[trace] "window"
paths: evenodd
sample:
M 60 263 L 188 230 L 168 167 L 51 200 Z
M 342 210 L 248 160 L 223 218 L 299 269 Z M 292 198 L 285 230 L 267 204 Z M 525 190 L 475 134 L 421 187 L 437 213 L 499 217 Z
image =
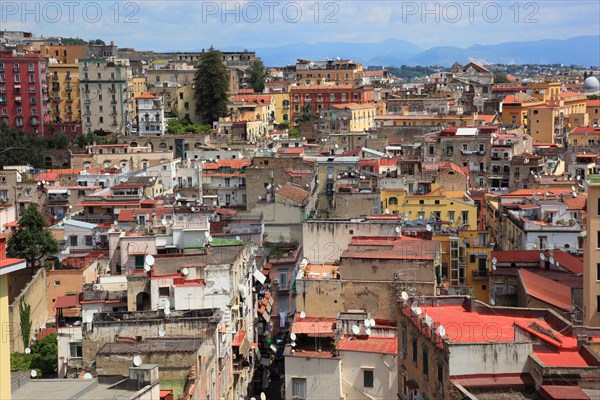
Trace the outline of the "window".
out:
M 438 392 L 442 394 L 443 394 L 444 381 L 443 366 L 442 364 L 438 364 L 437 367 L 437 374 L 438 388 Z
M 306 397 L 306 378 L 292 378 L 292 398 L 300 400 L 301 399 L 305 399 Z
M 423 374 L 426 379 L 428 379 L 428 353 L 427 349 L 423 349 L 422 353 L 423 361 Z
M 600 296 L 597 296 L 597 312 L 600 312 Z
M 85 245 L 88 246 L 93 246 L 93 243 L 92 236 L 90 235 L 86 236 L 85 237 Z
M 70 246 L 77 246 L 78 244 L 78 237 L 76 236 L 70 236 L 69 240 L 70 242 Z
M 54 286 L 61 286 L 61 281 L 59 280 L 55 280 L 54 282 Z
M 600 263 L 597 263 L 597 275 L 596 280 L 600 281 Z
M 363 387 L 366 388 L 373 388 L 374 386 L 374 371 L 372 370 L 363 370 Z
M 71 342 L 69 345 L 70 353 L 69 353 L 71 358 L 82 358 L 82 342 Z
M 462 223 L 464 224 L 468 224 L 469 220 L 469 212 L 467 211 L 462 211 Z
M 392 205 L 396 205 L 398 204 L 398 200 L 397 197 L 390 197 L 389 200 L 389 204 Z
M 450 222 L 454 222 L 455 218 L 455 211 L 449 211 L 449 220 Z
M 159 296 L 166 296 L 166 297 L 170 296 L 170 288 L 168 287 L 159 287 Z
M 286 288 L 288 285 L 288 272 L 286 271 L 279 271 L 279 276 L 278 274 L 279 282 L 279 287 L 282 288 Z
M 416 365 L 417 363 L 417 337 L 415 336 L 413 336 L 412 341 L 412 359 L 414 364 Z
M 144 259 L 145 259 L 144 255 L 135 255 L 135 268 L 138 269 L 142 269 L 144 266 Z

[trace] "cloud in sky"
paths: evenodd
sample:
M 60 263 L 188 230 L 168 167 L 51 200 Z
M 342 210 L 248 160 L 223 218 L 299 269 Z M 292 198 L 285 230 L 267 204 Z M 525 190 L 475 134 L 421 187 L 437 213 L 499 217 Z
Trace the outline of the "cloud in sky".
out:
M 600 2 L 595 0 L 569 1 L 469 1 L 412 1 L 408 0 L 364 1 L 263 0 L 259 1 L 142 0 L 134 1 L 101 0 L 93 1 L 48 0 L 32 1 L 17 1 L 1 0 L 0 5 L 0 27 L 9 30 L 25 30 L 48 36 L 77 36 L 89 39 L 114 40 L 118 46 L 157 50 L 194 50 L 212 45 L 219 47 L 257 48 L 303 42 L 312 43 L 328 41 L 377 42 L 392 38 L 411 41 L 423 47 L 453 45 L 464 47 L 474 44 L 491 44 L 500 42 L 545 39 L 560 39 L 583 35 L 597 35 L 600 31 Z

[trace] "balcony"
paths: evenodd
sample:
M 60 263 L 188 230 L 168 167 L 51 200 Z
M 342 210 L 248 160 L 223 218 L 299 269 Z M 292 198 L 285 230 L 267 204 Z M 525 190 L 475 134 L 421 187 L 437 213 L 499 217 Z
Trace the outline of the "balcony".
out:
M 69 85 L 66 86 L 66 91 L 68 91 L 68 92 L 72 91 L 72 87 Z M 88 93 L 89 93 L 89 89 L 88 91 L 85 92 Z
M 473 269 L 472 274 L 473 279 L 487 279 L 489 275 L 489 274 L 487 270 L 474 270 Z
M 70 74 L 67 74 L 65 79 L 67 80 L 71 80 L 72 79 Z
M 89 98 L 85 98 L 84 101 L 85 104 L 90 104 L 91 102 Z
M 117 104 L 117 100 L 113 99 L 110 104 L 115 105 Z
M 52 195 L 54 194 L 49 194 L 47 200 L 49 202 L 65 202 L 69 200 L 69 195 L 67 194 L 58 194 Z
M 67 100 L 67 103 L 72 103 L 73 101 L 73 99 L 71 98 L 67 98 L 66 102 Z

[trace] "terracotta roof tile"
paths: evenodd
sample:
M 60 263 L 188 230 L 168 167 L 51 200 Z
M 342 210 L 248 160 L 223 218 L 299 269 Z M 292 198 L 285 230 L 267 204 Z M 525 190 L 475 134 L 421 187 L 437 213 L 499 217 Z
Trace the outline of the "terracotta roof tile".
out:
M 305 205 L 308 201 L 310 193 L 296 185 L 292 184 L 288 182 L 288 183 L 284 184 L 280 190 L 276 192 L 276 197 L 280 196 L 301 205 Z

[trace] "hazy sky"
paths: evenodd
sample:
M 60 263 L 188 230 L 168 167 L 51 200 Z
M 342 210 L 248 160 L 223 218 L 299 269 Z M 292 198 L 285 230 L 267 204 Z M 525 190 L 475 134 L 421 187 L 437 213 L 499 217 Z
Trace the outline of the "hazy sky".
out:
M 112 40 L 120 47 L 134 47 L 139 50 L 195 50 L 212 45 L 218 48 L 232 47 L 253 49 L 301 42 L 314 43 L 326 41 L 363 42 L 375 42 L 393 38 L 411 41 L 425 48 L 443 45 L 453 45 L 464 47 L 477 43 L 488 44 L 510 41 L 568 38 L 581 35 L 600 35 L 600 0 L 578 1 L 547 0 L 531 1 L 402 1 L 398 0 L 382 1 L 355 0 L 351 1 L 222 1 L 160 0 L 117 1 L 113 0 L 81 1 L 62 0 L 24 1 L 0 0 L 0 29 L 30 31 L 48 36 L 76 36 L 88 39 L 100 38 L 108 42 Z

